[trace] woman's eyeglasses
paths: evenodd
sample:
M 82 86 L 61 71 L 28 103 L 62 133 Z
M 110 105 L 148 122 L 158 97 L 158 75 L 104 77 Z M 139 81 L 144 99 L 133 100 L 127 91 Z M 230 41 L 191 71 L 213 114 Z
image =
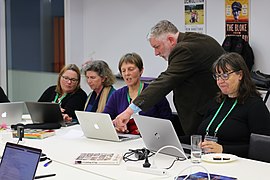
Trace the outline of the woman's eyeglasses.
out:
M 66 76 L 61 76 L 65 82 L 67 82 L 72 81 L 70 82 L 74 83 L 78 82 L 78 79 L 72 78 L 70 78 Z
M 233 72 L 229 72 L 221 74 L 213 74 L 213 77 L 215 80 L 219 80 L 220 77 L 222 80 L 228 80 L 229 79 L 229 75 L 235 72 L 236 71 L 231 71 Z

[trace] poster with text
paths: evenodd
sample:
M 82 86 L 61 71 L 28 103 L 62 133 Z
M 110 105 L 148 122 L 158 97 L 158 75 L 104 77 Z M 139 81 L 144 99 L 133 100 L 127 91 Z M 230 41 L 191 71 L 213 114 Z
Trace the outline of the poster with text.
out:
M 226 32 L 226 36 L 239 36 L 241 37 L 246 41 L 250 40 L 249 39 L 249 0 L 225 0 L 225 12 L 226 28 L 225 26 Z
M 184 0 L 185 24 L 185 31 L 187 32 L 191 32 L 206 33 L 205 24 L 205 0 Z

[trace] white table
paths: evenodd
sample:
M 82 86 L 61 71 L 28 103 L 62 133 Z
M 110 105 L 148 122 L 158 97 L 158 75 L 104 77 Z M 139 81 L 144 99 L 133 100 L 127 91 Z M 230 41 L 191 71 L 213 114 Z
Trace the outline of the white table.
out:
M 90 139 L 84 137 L 79 125 L 63 128 L 56 131 L 56 135 L 42 140 L 36 139 L 24 139 L 23 145 L 26 145 L 41 148 L 46 155 L 54 161 L 46 169 L 39 165 L 37 175 L 44 173 L 55 173 L 58 175 L 49 179 L 66 179 L 64 178 L 72 179 L 77 178 L 81 180 L 88 179 L 113 179 L 122 180 L 130 179 L 128 180 L 143 179 L 172 179 L 180 173 L 184 168 L 193 165 L 190 160 L 182 161 L 177 161 L 172 168 L 168 170 L 170 176 L 160 176 L 149 174 L 130 171 L 127 170 L 127 165 L 142 166 L 143 161 L 126 163 L 123 161 L 118 165 L 80 165 L 74 164 L 74 160 L 81 152 L 115 152 L 124 154 L 126 152 L 130 149 L 139 149 L 144 147 L 142 139 L 133 140 L 124 142 L 114 142 Z M 270 169 L 270 163 L 267 163 L 240 158 L 234 162 L 219 164 L 203 162 L 199 164 L 206 168 L 211 173 L 229 176 L 236 177 L 240 180 L 265 179 Z M 170 156 L 160 154 L 155 158 L 155 162 L 158 168 L 162 168 L 169 167 L 172 162 L 175 158 Z M 193 167 L 192 172 L 202 171 L 204 170 L 198 167 Z M 152 164 L 153 157 L 149 159 Z M 187 171 L 184 174 L 191 172 Z

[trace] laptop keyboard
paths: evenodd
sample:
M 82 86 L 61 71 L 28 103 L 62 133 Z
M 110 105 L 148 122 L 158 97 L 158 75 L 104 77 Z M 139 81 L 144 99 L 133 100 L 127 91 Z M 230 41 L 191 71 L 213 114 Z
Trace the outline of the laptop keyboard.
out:
M 125 139 L 129 137 L 123 136 L 119 136 L 118 134 L 119 139 Z
M 70 122 L 65 122 L 65 126 L 70 126 L 78 124 L 78 122 L 74 122 L 72 121 Z

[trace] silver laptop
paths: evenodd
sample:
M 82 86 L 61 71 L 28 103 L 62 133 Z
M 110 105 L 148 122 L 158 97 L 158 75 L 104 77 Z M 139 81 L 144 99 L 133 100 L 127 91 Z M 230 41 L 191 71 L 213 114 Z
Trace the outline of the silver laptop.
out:
M 64 127 L 67 126 L 75 124 L 73 123 L 68 123 L 64 122 L 61 110 L 59 104 L 55 103 L 47 102 L 25 102 L 26 106 L 31 117 L 31 119 L 34 124 L 54 124 L 58 123 L 62 126 Z
M 11 102 L 7 103 L 0 103 L 0 124 L 5 123 L 9 126 L 15 124 L 16 124 L 22 121 L 22 116 L 24 108 L 24 103 L 22 102 Z
M 39 149 L 35 148 L 7 142 L 4 150 L 0 166 L 0 179 L 3 180 L 17 180 L 21 179 L 26 180 L 33 180 L 35 177 L 36 170 L 39 162 L 42 151 Z
M 116 142 L 122 141 L 140 138 L 140 136 L 139 135 L 125 134 L 121 134 L 116 131 L 112 122 L 112 120 L 109 114 L 92 112 L 80 111 L 75 111 L 76 115 L 81 126 L 82 130 L 84 134 L 87 138 L 91 138 L 104 140 L 113 141 L 118 141 Z
M 159 150 L 161 148 L 165 146 L 173 146 L 179 149 L 183 152 L 184 152 L 182 145 L 180 142 L 178 137 L 170 120 L 163 119 L 145 116 L 138 115 L 134 114 L 136 115 L 132 115 L 139 130 L 145 145 L 147 149 L 148 149 L 155 152 Z M 178 149 L 170 148 L 166 148 L 161 151 L 160 152 L 165 154 L 174 156 L 184 158 L 184 155 L 177 150 Z M 185 145 L 185 148 L 189 148 L 188 145 Z

